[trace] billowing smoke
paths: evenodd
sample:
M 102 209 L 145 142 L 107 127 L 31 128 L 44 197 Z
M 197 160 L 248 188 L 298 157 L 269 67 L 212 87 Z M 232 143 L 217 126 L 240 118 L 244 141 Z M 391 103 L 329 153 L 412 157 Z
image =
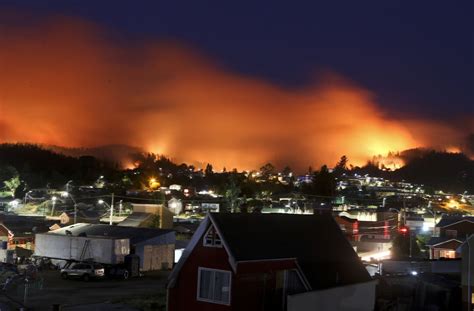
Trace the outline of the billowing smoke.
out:
M 471 131 L 444 123 L 417 119 L 394 119 L 377 105 L 373 94 L 334 74 L 330 74 L 320 77 L 318 82 L 301 89 L 285 89 L 261 80 L 229 72 L 187 47 L 173 42 L 125 42 L 111 38 L 110 34 L 91 23 L 63 18 L 22 26 L 4 25 L 0 37 L 0 141 L 16 141 L 68 146 L 95 146 L 107 144 L 125 144 L 142 147 L 151 152 L 165 154 L 178 161 L 193 163 L 212 163 L 217 167 L 248 169 L 255 168 L 269 161 L 281 166 L 288 164 L 297 170 L 326 163 L 332 165 L 345 153 L 353 164 L 362 164 L 374 155 L 416 147 L 463 148 L 464 134 Z

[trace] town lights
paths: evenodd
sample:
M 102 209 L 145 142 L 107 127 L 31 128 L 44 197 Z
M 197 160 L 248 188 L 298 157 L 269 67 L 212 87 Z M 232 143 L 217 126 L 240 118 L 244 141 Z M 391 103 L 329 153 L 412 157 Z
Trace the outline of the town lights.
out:
M 158 182 L 156 178 L 152 177 L 148 180 L 148 186 L 150 190 L 155 190 L 160 187 L 160 183 Z
M 452 199 L 449 202 L 449 207 L 452 208 L 457 209 L 459 208 L 459 204 L 456 200 Z

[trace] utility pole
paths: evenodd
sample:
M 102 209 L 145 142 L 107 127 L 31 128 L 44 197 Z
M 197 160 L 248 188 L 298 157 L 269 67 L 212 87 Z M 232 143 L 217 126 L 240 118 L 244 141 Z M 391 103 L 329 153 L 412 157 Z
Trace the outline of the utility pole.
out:
M 77 222 L 77 205 L 74 201 L 74 224 L 78 223 Z
M 433 207 L 432 206 L 432 202 L 431 199 L 428 203 L 428 209 L 430 209 L 433 215 L 433 222 L 434 220 L 433 227 L 433 236 L 434 236 L 436 225 L 436 213 Z
M 52 205 L 51 216 L 54 216 L 55 206 L 57 198 L 54 196 L 52 198 Z M 43 209 L 43 213 L 44 215 L 44 211 Z
M 114 205 L 114 193 L 112 193 L 111 196 L 111 203 L 110 204 L 112 208 Z
M 403 212 L 402 217 L 403 215 L 403 225 L 405 225 L 406 221 L 406 203 L 405 196 L 403 196 L 403 209 L 402 207 Z
M 412 233 L 410 229 L 409 234 L 409 258 L 412 258 Z
M 110 214 L 109 225 L 112 225 L 113 223 L 113 214 L 114 198 L 114 193 L 112 193 L 111 196 Z
M 467 261 L 468 267 L 468 273 L 467 277 L 468 281 L 467 291 L 468 301 L 468 310 L 472 310 L 472 296 L 471 277 L 471 254 L 470 239 L 472 235 L 468 235 L 466 240 L 468 248 L 468 263 Z

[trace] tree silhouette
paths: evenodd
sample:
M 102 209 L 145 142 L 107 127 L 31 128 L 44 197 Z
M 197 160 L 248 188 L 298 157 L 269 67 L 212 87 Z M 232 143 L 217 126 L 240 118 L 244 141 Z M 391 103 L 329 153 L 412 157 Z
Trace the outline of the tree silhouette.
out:
M 348 159 L 344 154 L 340 159 L 339 161 L 334 168 L 334 175 L 337 177 L 339 177 L 346 173 L 348 169 L 347 167 Z
M 266 164 L 260 168 L 260 172 L 262 177 L 266 179 L 267 179 L 274 175 L 275 173 L 275 167 L 270 163 L 268 163 Z

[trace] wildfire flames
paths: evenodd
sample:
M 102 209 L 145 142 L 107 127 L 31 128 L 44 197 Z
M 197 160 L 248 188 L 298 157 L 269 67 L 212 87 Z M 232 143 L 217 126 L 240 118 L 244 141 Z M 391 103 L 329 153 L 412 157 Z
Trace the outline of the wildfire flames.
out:
M 107 32 L 88 22 L 61 18 L 26 26 L 11 26 L 0 37 L 0 142 L 30 142 L 68 146 L 93 146 L 118 143 L 144 147 L 148 151 L 168 155 L 177 161 L 198 162 L 211 162 L 217 167 L 257 168 L 268 160 L 278 165 L 288 164 L 297 169 L 324 164 L 333 165 L 341 155 L 347 155 L 352 164 L 362 164 L 375 155 L 417 147 L 462 148 L 463 136 L 461 131 L 445 123 L 416 119 L 394 119 L 378 105 L 372 93 L 334 74 L 324 75 L 318 82 L 300 89 L 286 89 L 258 79 L 229 72 L 191 49 L 176 43 L 143 41 L 127 46 L 110 38 Z

